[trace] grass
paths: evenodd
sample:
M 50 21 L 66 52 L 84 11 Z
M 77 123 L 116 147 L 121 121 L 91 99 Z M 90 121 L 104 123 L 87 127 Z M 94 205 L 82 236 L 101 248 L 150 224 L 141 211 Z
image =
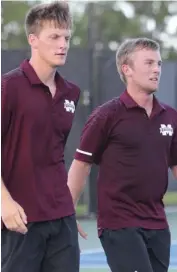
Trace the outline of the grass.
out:
M 167 192 L 165 196 L 164 197 L 164 204 L 167 206 L 177 206 L 177 191 L 175 192 L 176 191 L 172 192 Z
M 87 215 L 88 211 L 87 205 L 85 204 L 78 204 L 76 209 L 76 213 L 78 217 L 82 216 Z

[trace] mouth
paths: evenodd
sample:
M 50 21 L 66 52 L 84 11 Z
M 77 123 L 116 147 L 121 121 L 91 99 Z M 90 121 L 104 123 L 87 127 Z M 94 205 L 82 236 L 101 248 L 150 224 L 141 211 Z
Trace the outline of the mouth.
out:
M 54 55 L 59 56 L 63 57 L 66 56 L 66 53 L 57 53 Z
M 159 80 L 159 78 L 157 77 L 153 77 L 155 78 L 151 78 L 149 79 L 153 82 L 158 82 Z

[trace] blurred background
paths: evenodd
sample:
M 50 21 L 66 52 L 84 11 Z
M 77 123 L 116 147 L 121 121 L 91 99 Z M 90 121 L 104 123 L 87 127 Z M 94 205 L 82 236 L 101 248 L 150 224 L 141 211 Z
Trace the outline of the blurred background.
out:
M 125 88 L 116 70 L 115 59 L 116 50 L 121 42 L 130 37 L 140 37 L 144 36 L 154 39 L 160 43 L 163 61 L 161 82 L 157 97 L 163 102 L 177 108 L 177 1 L 82 1 L 68 1 L 72 12 L 74 26 L 70 49 L 67 62 L 65 66 L 59 69 L 60 73 L 69 80 L 79 85 L 82 91 L 80 100 L 72 130 L 67 145 L 65 155 L 67 169 L 72 161 L 75 150 L 78 145 L 81 131 L 88 116 L 95 107 L 114 97 L 119 95 Z M 40 1 L 1 1 L 1 68 L 2 74 L 17 67 L 23 59 L 30 57 L 30 51 L 27 42 L 24 30 L 24 24 L 25 14 L 31 6 Z M 83 219 L 82 223 L 91 238 L 86 242 L 81 239 L 81 249 L 93 249 L 97 250 L 100 246 L 97 236 L 96 224 L 95 220 L 96 216 L 96 178 L 98 169 L 94 166 L 93 168 L 85 190 L 80 200 L 77 210 L 77 214 L 78 218 Z M 177 184 L 169 172 L 169 184 L 168 191 L 164 199 L 166 207 L 167 214 L 172 231 L 172 239 L 177 240 Z M 177 253 L 176 256 L 176 264 L 171 267 L 177 270 Z M 103 271 L 109 271 L 105 264 L 102 268 L 107 269 Z M 87 265 L 83 266 L 86 270 L 82 271 L 87 271 Z

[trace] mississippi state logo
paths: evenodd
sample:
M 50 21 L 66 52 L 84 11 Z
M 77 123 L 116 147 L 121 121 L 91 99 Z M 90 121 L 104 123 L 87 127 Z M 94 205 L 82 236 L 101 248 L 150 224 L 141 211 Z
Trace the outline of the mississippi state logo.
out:
M 75 111 L 75 106 L 74 101 L 70 101 L 65 99 L 64 106 L 65 110 L 68 112 L 74 113 Z
M 171 124 L 165 125 L 166 124 L 161 124 L 160 129 L 160 134 L 164 135 L 162 136 L 168 136 L 166 135 L 172 136 L 173 134 L 173 128 Z

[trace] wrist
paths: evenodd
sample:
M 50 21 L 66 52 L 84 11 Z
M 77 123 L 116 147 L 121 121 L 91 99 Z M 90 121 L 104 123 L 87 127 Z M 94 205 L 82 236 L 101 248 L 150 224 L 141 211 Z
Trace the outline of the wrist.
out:
M 1 199 L 2 203 L 8 201 L 8 200 L 12 200 L 12 198 L 10 194 L 7 190 L 2 190 L 1 193 Z

